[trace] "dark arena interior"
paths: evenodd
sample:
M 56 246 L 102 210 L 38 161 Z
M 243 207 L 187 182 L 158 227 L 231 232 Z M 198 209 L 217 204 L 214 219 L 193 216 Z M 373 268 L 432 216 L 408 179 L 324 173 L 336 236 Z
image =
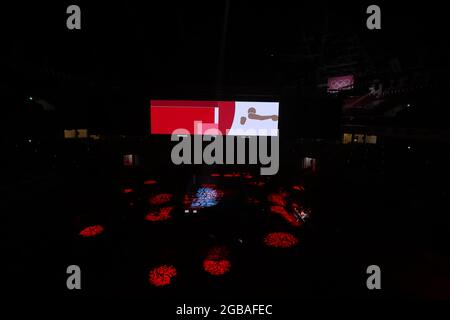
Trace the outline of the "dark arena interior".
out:
M 12 299 L 118 299 L 142 300 L 155 305 L 169 301 L 175 306 L 237 303 L 270 305 L 307 299 L 391 299 L 450 300 L 450 137 L 448 95 L 450 67 L 450 40 L 444 4 L 382 3 L 368 11 L 369 3 L 317 2 L 252 2 L 223 0 L 198 3 L 157 1 L 101 5 L 87 2 L 47 4 L 37 3 L 2 5 L 0 62 L 1 140 L 1 195 L 3 264 L 8 268 L 2 286 Z M 171 135 L 174 129 L 189 131 Z M 258 130 L 255 135 L 241 129 Z

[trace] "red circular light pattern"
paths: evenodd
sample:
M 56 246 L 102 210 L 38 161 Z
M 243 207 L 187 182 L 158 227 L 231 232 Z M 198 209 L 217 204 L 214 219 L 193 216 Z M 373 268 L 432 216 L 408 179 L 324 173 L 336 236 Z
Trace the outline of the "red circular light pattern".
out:
M 204 260 L 203 265 L 204 270 L 210 274 L 215 276 L 219 276 L 223 275 L 228 272 L 229 272 L 231 265 L 230 261 L 226 259 L 218 260 L 211 260 L 207 258 L 207 259 Z
M 133 192 L 133 189 L 131 188 L 124 188 L 122 191 L 122 193 L 127 194 Z
M 146 185 L 153 185 L 157 183 L 157 181 L 155 180 L 149 179 L 151 180 L 145 180 L 144 183 Z
M 173 196 L 172 194 L 164 193 L 160 194 L 158 194 L 150 197 L 149 199 L 149 203 L 152 205 L 160 205 L 168 202 L 172 200 Z
M 91 226 L 87 227 L 81 231 L 80 231 L 79 235 L 83 237 L 94 237 L 104 232 L 104 227 L 100 225 L 93 225 L 95 226 Z
M 221 276 L 230 271 L 231 265 L 230 260 L 229 262 L 228 257 L 229 253 L 226 247 L 213 247 L 208 253 L 206 258 L 203 262 L 203 269 L 210 274 L 216 276 Z
M 168 206 L 170 207 L 163 207 L 156 210 L 150 212 L 146 215 L 145 220 L 150 221 L 162 221 L 171 219 L 171 213 L 174 207 L 172 206 Z
M 270 233 L 264 238 L 264 242 L 267 246 L 277 248 L 289 248 L 297 245 L 299 241 L 298 240 L 295 236 L 289 233 L 283 232 L 276 232 L 274 233 Z
M 151 270 L 149 274 L 149 281 L 151 285 L 159 287 L 168 285 L 171 283 L 173 276 L 174 278 L 177 274 L 176 268 L 170 265 L 161 265 Z

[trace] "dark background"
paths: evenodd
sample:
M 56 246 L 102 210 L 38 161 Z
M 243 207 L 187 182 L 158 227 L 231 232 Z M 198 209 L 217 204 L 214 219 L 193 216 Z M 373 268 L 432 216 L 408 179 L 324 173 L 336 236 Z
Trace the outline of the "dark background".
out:
M 145 279 L 148 266 L 144 251 L 159 250 L 168 255 L 158 238 L 178 232 L 189 237 L 191 229 L 199 234 L 186 243 L 181 236 L 172 238 L 185 267 L 192 268 L 189 252 L 202 245 L 210 224 L 243 228 L 256 232 L 235 200 L 226 209 L 234 212 L 236 220 L 214 220 L 184 228 L 184 224 L 149 232 L 125 205 L 120 190 L 127 182 L 140 189 L 145 178 L 161 180 L 161 188 L 182 194 L 192 185 L 192 176 L 242 168 L 174 167 L 169 161 L 169 136 L 149 136 L 149 99 L 188 99 L 280 101 L 281 166 L 272 188 L 306 180 L 309 192 L 307 198 L 315 213 L 314 227 L 301 237 L 306 242 L 299 255 L 272 255 L 268 268 L 275 266 L 275 276 L 265 278 L 264 268 L 253 274 L 244 292 L 239 290 L 244 276 L 221 282 L 225 287 L 224 296 L 238 293 L 243 300 L 256 293 L 276 300 L 284 287 L 281 298 L 394 298 L 449 299 L 449 199 L 450 158 L 447 97 L 450 51 L 445 3 L 439 2 L 381 2 L 382 30 L 366 30 L 368 1 L 355 4 L 332 1 L 295 2 L 227 1 L 200 2 L 96 3 L 80 0 L 82 30 L 66 29 L 66 9 L 72 2 L 50 4 L 16 2 L 0 6 L 0 123 L 2 130 L 2 210 L 5 217 L 6 253 L 9 270 L 6 288 L 12 297 L 78 296 L 65 290 L 65 266 L 80 261 L 88 271 L 86 281 L 99 280 L 78 295 L 105 296 L 153 297 L 160 293 L 149 288 Z M 428 78 L 426 90 L 392 99 L 391 104 L 413 103 L 413 110 L 383 123 L 385 135 L 377 145 L 337 144 L 343 131 L 342 104 L 345 97 L 366 93 L 369 82 L 376 79 L 389 84 L 404 72 Z M 77 239 L 79 219 L 90 222 L 102 221 L 112 232 L 92 246 Z M 354 91 L 330 96 L 322 86 L 328 77 L 350 73 L 357 75 Z M 365 267 L 370 264 L 382 265 L 384 292 L 367 292 Z M 199 268 L 177 293 L 184 298 L 197 284 L 206 298 L 218 288 L 201 278 Z M 63 139 L 63 130 L 82 128 L 101 135 L 100 141 Z M 300 162 L 305 156 L 318 159 L 318 173 L 300 171 Z M 133 153 L 143 160 L 135 171 L 123 167 L 123 155 Z M 241 264 L 263 262 L 244 252 L 237 261 Z M 292 281 L 279 265 L 301 268 Z M 35 99 L 43 99 L 54 107 L 51 111 L 44 109 Z M 239 182 L 228 186 L 232 190 L 248 191 Z M 350 62 L 355 64 L 354 69 L 329 67 Z M 35 286 L 29 287 L 29 272 L 36 273 Z M 402 72 L 391 67 L 392 60 L 398 60 Z M 161 296 L 168 299 L 175 292 L 168 290 Z
M 70 3 L 46 4 L 18 3 L 4 6 L 1 11 L 1 78 L 5 129 L 26 124 L 27 114 L 14 115 L 13 121 L 8 120 L 30 95 L 36 95 L 55 105 L 62 126 L 89 127 L 103 133 L 144 134 L 148 132 L 148 103 L 151 98 L 210 99 L 236 98 L 259 99 L 275 98 L 293 106 L 280 109 L 285 117 L 305 119 L 299 100 L 285 99 L 292 92 L 313 95 L 326 72 L 319 75 L 317 70 L 341 54 L 347 44 L 338 37 L 356 39 L 361 61 L 360 73 L 371 74 L 387 69 L 391 59 L 397 58 L 404 69 L 415 67 L 425 68 L 436 73 L 434 79 L 444 87 L 448 84 L 449 50 L 445 11 L 442 4 L 422 4 L 411 2 L 380 3 L 382 14 L 382 30 L 370 30 L 366 28 L 366 10 L 368 3 L 350 4 L 333 1 L 323 1 L 295 4 L 291 2 L 262 2 L 221 1 L 188 3 L 167 1 L 142 4 L 121 3 L 95 4 L 88 2 L 77 2 L 82 12 L 82 30 L 70 30 L 66 28 L 66 8 Z M 284 122 L 284 129 L 295 134 L 297 123 Z M 448 113 L 445 105 L 434 111 L 436 119 Z

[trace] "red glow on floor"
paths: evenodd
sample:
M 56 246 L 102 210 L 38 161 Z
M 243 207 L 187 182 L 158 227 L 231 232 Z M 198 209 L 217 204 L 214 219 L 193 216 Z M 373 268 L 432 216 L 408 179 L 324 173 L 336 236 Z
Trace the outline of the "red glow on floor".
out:
M 285 219 L 288 223 L 295 227 L 298 227 L 302 225 L 304 223 L 300 220 L 299 220 L 293 215 L 287 212 L 284 207 L 280 206 L 271 206 L 270 208 L 271 212 L 279 215 Z
M 189 206 L 191 204 L 191 200 L 188 194 L 185 194 L 183 198 L 183 205 L 185 206 Z
M 280 193 L 273 193 L 268 196 L 268 201 L 278 206 L 285 206 L 287 202 L 286 201 L 286 194 Z
M 277 248 L 289 248 L 297 245 L 299 241 L 298 240 L 295 236 L 289 233 L 283 232 L 276 232 L 274 233 L 270 233 L 264 238 L 264 242 L 267 246 Z
M 124 188 L 122 191 L 122 193 L 126 194 L 134 192 L 133 191 L 133 189 L 131 188 Z
M 173 196 L 172 194 L 164 193 L 160 194 L 158 194 L 150 197 L 149 199 L 149 203 L 152 205 L 160 205 L 168 202 L 172 200 Z
M 283 208 L 285 207 L 279 206 L 271 206 L 270 209 L 272 213 L 278 214 L 283 216 L 289 213 Z
M 225 274 L 226 273 L 230 271 L 231 265 L 230 261 L 225 259 L 219 260 L 215 260 L 205 259 L 203 263 L 203 267 L 205 271 L 212 275 L 216 276 L 220 276 Z
M 252 175 L 248 174 L 244 175 L 244 178 L 247 179 L 251 179 L 254 177 Z
M 304 191 L 304 187 L 300 185 L 295 185 L 291 187 L 293 188 L 291 189 L 298 191 Z
M 149 274 L 149 281 L 151 285 L 159 287 L 168 285 L 171 283 L 173 276 L 174 278 L 177 274 L 176 268 L 170 265 L 162 265 L 151 270 Z
M 155 180 L 149 179 L 151 180 L 145 180 L 144 183 L 146 185 L 153 185 L 157 184 L 157 181 Z
M 208 252 L 207 256 L 203 262 L 203 269 L 210 274 L 216 276 L 220 276 L 225 274 L 229 272 L 231 267 L 231 263 L 228 259 L 229 251 L 224 247 L 215 247 Z
M 171 219 L 171 213 L 174 207 L 172 206 L 168 206 L 170 207 L 165 207 L 157 209 L 148 213 L 145 218 L 145 220 L 150 221 L 163 221 Z
M 227 173 L 229 174 L 225 174 L 222 176 L 230 178 L 231 177 L 239 177 L 242 175 L 239 173 Z
M 218 173 L 212 173 L 211 176 L 214 177 L 219 177 L 222 176 Z
M 83 237 L 94 237 L 104 232 L 104 227 L 100 225 L 93 225 L 95 226 L 91 226 L 87 227 L 81 231 L 80 231 L 79 235 Z

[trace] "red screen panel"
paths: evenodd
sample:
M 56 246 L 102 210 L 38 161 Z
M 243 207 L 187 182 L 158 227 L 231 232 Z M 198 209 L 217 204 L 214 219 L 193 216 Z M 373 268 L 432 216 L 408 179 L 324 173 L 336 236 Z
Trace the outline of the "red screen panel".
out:
M 152 107 L 151 112 L 151 132 L 158 134 L 172 134 L 174 130 L 181 128 L 185 129 L 193 133 L 195 132 L 194 127 L 194 122 L 200 121 L 203 123 L 214 123 L 214 108 L 178 107 Z

